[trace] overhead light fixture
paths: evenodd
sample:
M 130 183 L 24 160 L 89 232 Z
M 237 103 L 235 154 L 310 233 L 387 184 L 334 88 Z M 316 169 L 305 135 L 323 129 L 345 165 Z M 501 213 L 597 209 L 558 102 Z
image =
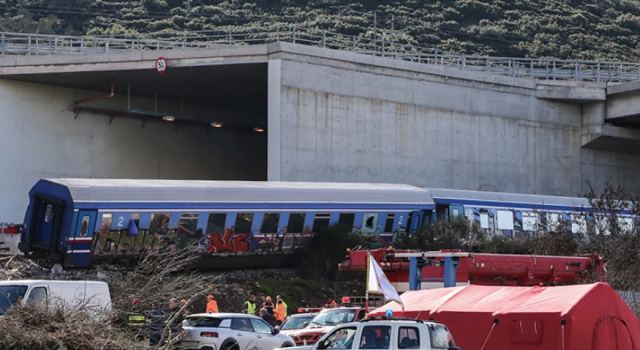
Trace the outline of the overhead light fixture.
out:
M 221 128 L 223 127 L 223 123 L 217 122 L 211 122 L 210 125 L 211 127 L 216 128 Z
M 162 117 L 162 120 L 168 122 L 173 122 L 177 119 L 173 116 L 169 115 L 166 115 Z
M 258 127 L 254 127 L 253 130 L 258 133 L 263 133 L 265 131 L 264 128 Z

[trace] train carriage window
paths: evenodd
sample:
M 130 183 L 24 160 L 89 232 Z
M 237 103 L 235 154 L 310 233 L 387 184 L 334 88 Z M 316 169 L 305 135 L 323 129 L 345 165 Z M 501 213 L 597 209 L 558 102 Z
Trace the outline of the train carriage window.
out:
M 406 224 L 404 228 L 405 228 L 406 232 L 412 233 L 411 230 L 412 226 L 413 214 L 411 211 L 407 216 L 407 220 Z
M 197 236 L 197 225 L 199 217 L 199 213 L 182 213 L 179 220 L 178 224 L 176 228 L 177 239 L 177 243 L 178 247 L 183 248 L 188 246 Z
M 391 213 L 389 214 L 388 214 L 386 219 L 385 224 L 384 232 L 389 233 L 393 232 L 393 225 L 395 218 L 395 214 Z
M 101 218 L 101 222 L 98 234 L 94 241 L 93 250 L 93 254 L 97 256 L 110 255 L 116 254 L 115 253 L 120 240 L 120 231 L 111 229 L 113 213 L 103 213 Z
M 508 210 L 498 210 L 497 213 L 497 219 L 498 229 L 501 230 L 513 230 L 514 228 L 514 216 L 512 211 Z
M 153 251 L 162 250 L 166 248 L 174 247 L 176 243 L 175 230 L 171 229 L 170 222 L 171 218 L 169 213 L 151 213 L 151 219 L 149 233 L 151 235 L 151 239 L 147 241 L 147 248 Z
M 594 218 L 595 233 L 598 235 L 602 234 L 607 235 L 611 235 L 610 224 L 608 216 L 600 214 L 596 214 Z
M 132 213 L 131 212 L 130 219 L 133 223 L 139 230 L 140 226 L 141 214 L 139 213 Z
M 342 213 L 339 215 L 339 219 L 338 221 L 339 225 L 346 228 L 350 230 L 354 229 L 353 228 L 355 218 L 355 214 L 353 213 Z
M 522 225 L 523 231 L 529 232 L 533 232 L 538 230 L 538 214 L 534 212 L 522 212 Z
M 571 230 L 573 234 L 583 234 L 587 233 L 587 223 L 586 216 L 584 215 L 576 214 L 571 216 L 572 221 L 571 224 Z
M 82 217 L 80 230 L 79 231 L 79 236 L 83 237 L 87 236 L 89 228 L 90 218 L 91 217 L 87 215 Z
M 305 215 L 304 213 L 291 213 L 288 220 L 287 227 L 287 232 L 290 233 L 302 233 L 304 229 Z
M 234 227 L 234 232 L 239 233 L 250 233 L 251 231 L 252 224 L 253 220 L 253 213 L 239 213 L 236 215 L 236 219 Z
M 169 231 L 170 217 L 169 213 L 152 213 L 151 216 L 150 230 L 151 234 L 158 235 L 165 235 Z
M 327 229 L 329 227 L 330 223 L 330 214 L 324 213 L 317 213 L 319 214 L 315 214 L 312 228 L 312 232 L 317 233 Z
M 629 233 L 633 232 L 633 228 L 634 224 L 633 219 L 632 217 L 618 217 L 617 220 L 618 220 L 618 224 L 622 233 Z
M 195 213 L 182 213 L 177 227 L 177 234 L 182 235 L 194 237 L 196 236 L 197 224 L 198 222 L 199 214 Z
M 208 219 L 206 233 L 223 233 L 225 229 L 226 217 L 226 213 L 210 213 Z
M 51 220 L 52 221 L 54 214 L 54 208 L 53 204 L 47 204 L 46 206 L 46 210 L 44 218 L 44 222 L 48 224 Z
M 559 231 L 558 230 L 561 223 L 561 217 L 559 213 L 547 213 L 546 218 L 547 216 L 547 230 L 553 232 Z
M 480 227 L 482 229 L 488 229 L 490 228 L 489 221 L 489 213 L 485 211 L 479 213 Z
M 110 231 L 112 219 L 112 214 L 110 213 L 103 213 L 102 215 L 100 227 L 99 232 L 102 236 L 102 234 L 106 234 Z
M 260 230 L 260 233 L 277 233 L 280 214 L 278 213 L 265 213 L 263 217 L 263 219 Z
M 366 213 L 363 215 L 363 219 L 361 229 L 362 234 L 371 234 L 376 233 L 378 214 L 376 213 Z
M 147 230 L 141 229 L 140 223 L 141 223 L 141 213 L 131 213 L 130 217 L 130 221 L 128 229 L 129 236 L 134 236 L 134 241 L 132 249 L 136 252 L 143 252 L 145 247 L 145 241 L 148 236 Z M 131 229 L 135 229 L 138 231 L 137 235 L 132 235 Z M 131 227 L 134 224 L 135 228 Z

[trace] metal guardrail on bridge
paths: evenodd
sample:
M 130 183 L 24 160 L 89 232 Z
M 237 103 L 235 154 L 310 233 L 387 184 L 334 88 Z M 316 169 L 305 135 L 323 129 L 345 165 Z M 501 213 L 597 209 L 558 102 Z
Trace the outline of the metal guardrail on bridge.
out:
M 134 50 L 166 50 L 190 48 L 210 48 L 267 43 L 281 41 L 354 52 L 469 71 L 475 71 L 520 78 L 606 82 L 620 82 L 640 80 L 640 64 L 627 62 L 590 61 L 584 60 L 566 60 L 550 58 L 523 58 L 482 56 L 446 53 L 413 45 L 403 37 L 397 38 L 392 35 L 378 35 L 374 38 L 363 36 L 354 36 L 320 30 L 292 27 L 285 30 L 230 32 L 209 31 L 163 34 L 156 34 L 146 38 L 127 38 L 92 36 L 71 36 L 13 33 L 0 33 L 0 55 L 48 55 L 112 53 Z

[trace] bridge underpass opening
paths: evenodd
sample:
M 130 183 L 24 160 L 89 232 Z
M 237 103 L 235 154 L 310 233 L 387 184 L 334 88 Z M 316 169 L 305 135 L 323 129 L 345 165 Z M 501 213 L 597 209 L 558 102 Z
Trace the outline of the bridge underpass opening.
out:
M 49 158 L 62 159 L 67 165 L 61 169 L 41 167 L 42 177 L 91 177 L 245 180 L 267 180 L 267 68 L 266 64 L 238 64 L 226 65 L 170 68 L 162 75 L 153 69 L 113 71 L 95 71 L 4 76 L 8 79 L 37 84 L 22 84 L 25 89 L 29 89 L 30 99 L 55 101 L 56 106 L 49 112 L 46 107 L 37 110 L 40 120 L 52 119 L 42 125 L 55 124 L 56 134 L 45 138 L 58 138 L 56 142 L 38 144 L 36 148 L 45 148 Z M 57 111 L 62 103 L 66 104 L 63 112 Z

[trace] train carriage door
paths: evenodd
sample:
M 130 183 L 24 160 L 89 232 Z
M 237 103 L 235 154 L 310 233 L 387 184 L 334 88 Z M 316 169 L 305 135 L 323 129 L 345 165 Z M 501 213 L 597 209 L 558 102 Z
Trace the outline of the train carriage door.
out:
M 424 215 L 423 217 L 423 212 L 419 211 L 414 211 L 409 214 L 408 226 L 409 224 L 409 232 L 412 234 L 417 232 L 422 226 Z
M 90 256 L 95 228 L 97 212 L 92 210 L 81 210 L 77 212 L 74 229 L 69 235 L 67 253 L 66 259 L 69 264 L 76 266 L 87 266 L 90 262 Z
M 452 221 L 456 219 L 464 218 L 465 212 L 464 214 L 464 209 L 463 205 L 457 204 L 452 204 L 450 205 L 449 206 L 449 221 Z
M 62 220 L 63 206 L 61 203 L 46 199 L 41 198 L 40 197 L 34 210 L 34 215 L 31 226 L 31 234 L 32 232 L 30 243 L 35 247 L 53 252 L 58 242 L 59 232 Z
M 80 248 L 87 253 L 89 252 L 93 238 L 97 214 L 96 211 L 87 210 L 82 210 L 78 212 L 75 229 L 70 240 L 72 249 Z

